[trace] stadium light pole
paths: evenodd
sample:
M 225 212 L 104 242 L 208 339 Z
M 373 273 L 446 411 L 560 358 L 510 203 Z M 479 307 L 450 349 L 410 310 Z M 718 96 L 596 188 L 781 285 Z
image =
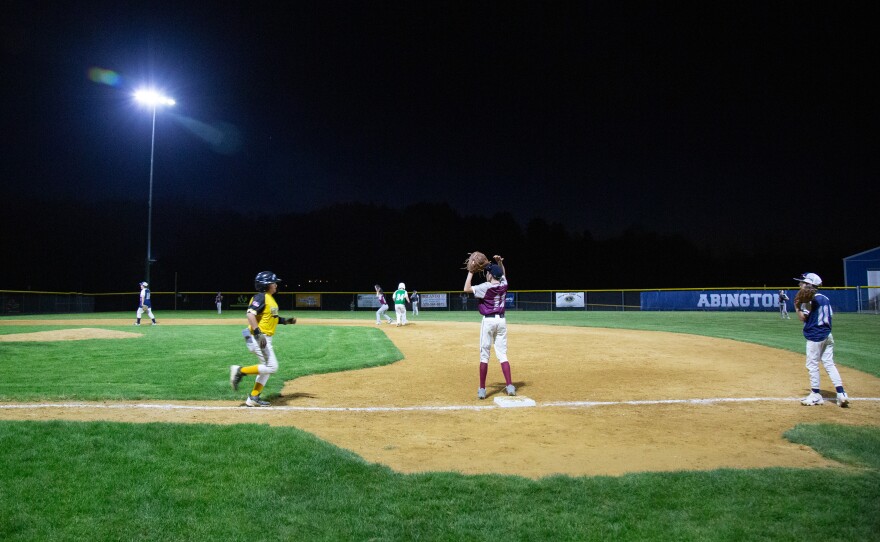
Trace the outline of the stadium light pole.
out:
M 172 106 L 176 103 L 174 99 L 162 95 L 154 90 L 145 89 L 135 92 L 134 97 L 138 102 L 152 108 L 152 125 L 151 144 L 150 163 L 149 186 L 148 209 L 147 250 L 145 276 L 144 281 L 150 283 L 150 269 L 152 261 L 151 250 L 152 197 L 153 185 L 154 156 L 156 117 L 156 113 L 159 106 Z

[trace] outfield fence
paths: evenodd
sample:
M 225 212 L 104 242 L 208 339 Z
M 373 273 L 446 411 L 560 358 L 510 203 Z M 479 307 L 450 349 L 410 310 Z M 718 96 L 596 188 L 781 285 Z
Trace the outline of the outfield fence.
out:
M 536 290 L 508 292 L 506 306 L 508 311 L 734 311 L 771 312 L 779 310 L 777 294 L 780 289 L 785 290 L 790 298 L 786 306 L 791 311 L 796 288 L 711 288 L 638 290 L 634 289 L 608 290 Z M 0 290 L 0 315 L 11 315 L 134 311 L 137 307 L 140 292 L 95 293 Z M 309 311 L 375 311 L 379 305 L 374 292 L 281 292 L 275 295 L 282 310 Z M 828 296 L 835 311 L 880 314 L 880 286 L 862 287 L 822 288 L 822 293 Z M 160 292 L 152 291 L 152 307 L 158 311 L 216 310 L 215 299 L 217 292 Z M 420 312 L 476 310 L 476 299 L 459 291 L 420 291 Z M 244 311 L 253 292 L 227 292 L 223 294 L 222 311 Z

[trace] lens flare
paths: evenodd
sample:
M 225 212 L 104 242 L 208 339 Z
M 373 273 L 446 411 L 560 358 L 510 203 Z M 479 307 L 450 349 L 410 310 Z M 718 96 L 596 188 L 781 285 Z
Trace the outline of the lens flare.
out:
M 121 78 L 115 71 L 96 67 L 90 67 L 87 73 L 89 79 L 93 82 L 115 87 L 119 86 Z

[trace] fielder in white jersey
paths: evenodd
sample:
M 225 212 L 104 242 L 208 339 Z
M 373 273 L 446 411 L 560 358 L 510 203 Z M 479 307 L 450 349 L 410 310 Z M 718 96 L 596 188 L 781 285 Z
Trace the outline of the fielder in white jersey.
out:
M 473 293 L 478 302 L 478 309 L 482 316 L 480 347 L 480 362 L 479 367 L 480 385 L 478 389 L 478 399 L 486 399 L 486 380 L 490 355 L 490 351 L 493 346 L 505 379 L 505 390 L 508 395 L 512 396 L 516 395 L 516 389 L 512 382 L 509 361 L 507 355 L 507 330 L 505 312 L 506 296 L 508 285 L 502 256 L 494 255 L 495 263 L 488 266 L 485 271 L 487 282 L 474 286 L 472 285 L 473 273 L 469 271 L 463 289 L 465 293 Z
M 140 326 L 141 317 L 144 312 L 146 312 L 151 320 L 153 325 L 158 325 L 151 309 L 151 293 L 148 288 L 148 284 L 146 281 L 139 283 L 141 290 L 139 296 L 139 304 L 136 313 L 136 319 L 135 326 Z
M 841 377 L 834 362 L 833 355 L 834 340 L 832 334 L 832 319 L 833 313 L 829 298 L 823 294 L 815 293 L 811 301 L 795 307 L 798 318 L 804 323 L 803 334 L 807 341 L 806 346 L 806 367 L 809 373 L 811 393 L 801 401 L 804 406 L 811 406 L 820 405 L 824 403 L 820 388 L 820 372 L 819 368 L 820 360 L 836 390 L 837 406 L 846 407 L 849 403 L 848 396 L 844 389 Z M 814 273 L 806 273 L 799 278 L 795 278 L 799 283 L 800 290 L 808 292 L 815 292 L 822 283 L 821 278 Z
M 381 318 L 384 317 L 389 325 L 392 323 L 392 319 L 386 313 L 389 307 L 383 291 L 381 287 L 377 284 L 374 286 L 379 304 L 379 308 L 376 312 L 376 323 L 377 325 L 381 324 Z
M 397 327 L 408 324 L 407 323 L 405 302 L 409 302 L 410 300 L 409 296 L 406 290 L 405 283 L 401 282 L 398 286 L 398 288 L 392 295 L 395 306 L 396 322 Z

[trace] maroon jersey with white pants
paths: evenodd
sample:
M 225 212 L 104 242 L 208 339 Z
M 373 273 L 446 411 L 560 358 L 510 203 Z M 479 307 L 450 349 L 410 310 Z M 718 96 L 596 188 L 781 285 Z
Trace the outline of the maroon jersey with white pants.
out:
M 487 364 L 490 356 L 490 348 L 494 345 L 496 355 L 500 363 L 507 361 L 507 330 L 505 314 L 505 304 L 508 285 L 506 277 L 502 276 L 498 283 L 485 282 L 481 284 L 473 286 L 474 295 L 478 302 L 478 310 L 483 316 L 481 327 L 480 356 L 480 361 Z

